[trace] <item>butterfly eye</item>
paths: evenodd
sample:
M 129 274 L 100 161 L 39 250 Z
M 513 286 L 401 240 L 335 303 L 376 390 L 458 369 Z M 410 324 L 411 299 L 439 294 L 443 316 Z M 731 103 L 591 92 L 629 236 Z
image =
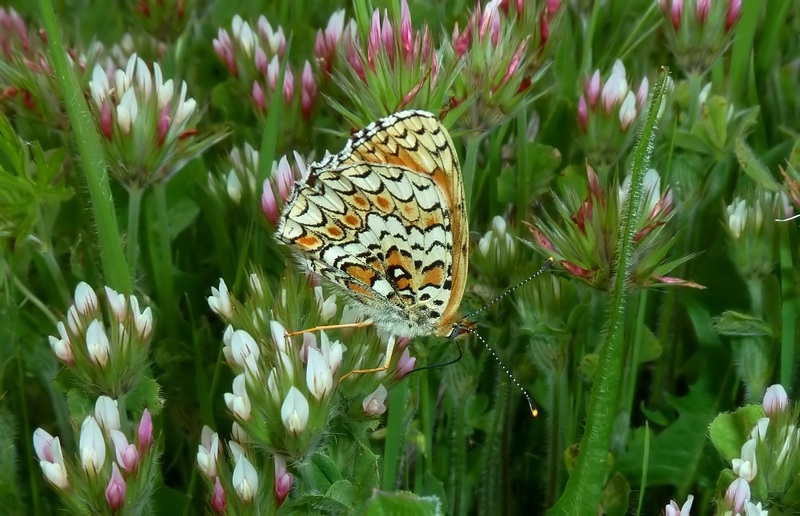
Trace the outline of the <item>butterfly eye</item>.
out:
M 448 334 L 448 339 L 454 339 L 463 333 L 463 328 L 459 325 L 457 324 L 453 326 L 451 331 L 449 335 Z

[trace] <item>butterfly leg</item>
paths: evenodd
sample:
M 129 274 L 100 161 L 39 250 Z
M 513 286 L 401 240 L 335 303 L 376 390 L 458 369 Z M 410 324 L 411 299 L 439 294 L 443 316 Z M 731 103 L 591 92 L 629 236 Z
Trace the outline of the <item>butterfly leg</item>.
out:
M 298 331 L 288 332 L 285 333 L 284 338 L 286 345 L 290 345 L 290 340 L 292 336 L 301 335 L 305 333 L 311 333 L 322 330 L 353 328 L 361 328 L 371 326 L 374 322 L 370 319 L 358 322 L 332 325 L 322 325 Z
M 338 383 L 341 383 L 343 380 L 352 375 L 357 374 L 373 373 L 385 371 L 389 368 L 393 354 L 396 342 L 396 336 L 391 335 L 387 343 L 386 355 L 384 363 L 381 367 L 367 369 L 355 370 L 349 372 L 345 374 L 340 378 Z
M 285 335 L 287 338 L 305 333 L 311 333 L 322 330 L 354 328 L 362 328 L 371 326 L 374 322 L 370 319 L 359 322 L 340 324 L 315 326 L 311 328 L 298 331 L 288 332 Z

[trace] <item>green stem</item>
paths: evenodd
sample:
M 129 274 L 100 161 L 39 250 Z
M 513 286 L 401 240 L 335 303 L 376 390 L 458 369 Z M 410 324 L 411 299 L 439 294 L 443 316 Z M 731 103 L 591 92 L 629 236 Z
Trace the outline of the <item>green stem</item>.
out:
M 594 34 L 600 14 L 600 2 L 593 2 L 593 7 L 591 17 L 587 27 L 585 20 L 581 19 L 584 26 L 584 48 L 582 54 L 582 60 L 579 72 L 584 73 L 588 73 L 589 61 L 592 55 L 592 43 L 594 40 Z
M 97 229 L 99 244 L 102 250 L 100 254 L 106 283 L 117 291 L 131 292 L 131 282 L 122 249 L 122 244 L 118 229 L 113 201 L 106 171 L 107 166 L 101 142 L 84 96 L 73 69 L 67 62 L 66 57 L 51 0 L 39 0 L 41 19 L 46 31 L 55 76 L 60 88 L 62 97 L 67 109 L 76 146 L 80 157 L 92 203 L 92 209 Z
M 626 409 L 628 415 L 632 414 L 635 395 L 638 369 L 641 354 L 641 350 L 644 339 L 645 317 L 648 298 L 648 290 L 642 290 L 639 295 L 639 299 L 635 306 L 637 315 L 635 325 L 633 329 L 633 341 L 630 364 L 625 388 L 623 390 L 627 395 Z
M 37 224 L 36 224 L 38 236 L 45 244 L 44 250 L 40 254 L 46 268 L 52 279 L 53 283 L 57 288 L 61 306 L 66 307 L 70 305 L 71 301 L 71 290 L 67 284 L 60 267 L 54 255 L 52 241 L 49 230 L 48 224 L 45 223 L 46 217 L 42 209 L 38 209 Z
M 430 472 L 434 471 L 433 457 L 432 453 L 433 447 L 434 423 L 434 409 L 431 402 L 431 398 L 435 396 L 435 392 L 431 392 L 429 377 L 427 374 L 422 374 L 419 381 L 420 383 L 420 425 L 425 444 L 424 455 L 424 460 L 425 470 Z
M 64 277 L 61 269 L 52 251 L 52 247 L 48 243 L 48 248 L 46 252 L 42 254 L 42 258 L 49 273 L 58 290 L 59 296 L 62 306 L 66 307 L 71 304 L 71 290 L 68 286 Z
M 753 317 L 763 318 L 763 286 L 761 278 L 748 278 L 746 282 L 750 296 L 751 302 L 751 309 Z
M 742 0 L 741 14 L 735 28 L 735 35 L 729 60 L 728 85 L 730 89 L 730 99 L 737 103 L 742 99 L 741 95 L 746 91 L 748 75 L 751 68 L 751 61 L 753 54 L 755 34 L 760 24 L 762 10 L 764 3 L 760 0 Z
M 41 311 L 43 315 L 45 315 L 54 329 L 59 321 L 59 320 L 47 306 L 15 276 L 13 280 L 14 283 L 14 287 L 24 295 L 26 299 Z M 70 303 L 66 303 L 65 306 L 69 304 Z
M 689 124 L 690 126 L 696 122 L 698 118 L 699 108 L 699 96 L 701 92 L 701 86 L 702 76 L 696 72 L 691 72 L 688 78 L 689 90 L 689 97 L 688 101 L 689 111 Z
M 403 381 L 394 386 L 389 395 L 389 403 L 392 408 L 389 412 L 387 424 L 387 435 L 385 443 L 383 462 L 384 470 L 382 484 L 384 490 L 389 491 L 394 490 L 400 459 L 400 452 L 405 442 L 404 438 L 406 426 L 405 416 L 410 387 L 409 381 Z
M 129 192 L 128 218 L 127 241 L 127 261 L 130 268 L 131 277 L 136 277 L 137 273 L 137 260 L 140 212 L 143 190 L 133 187 Z
M 276 155 L 277 140 L 282 121 L 283 95 L 273 95 L 271 100 L 260 147 L 260 154 L 258 164 L 258 177 L 259 181 L 264 181 L 271 175 L 272 165 Z M 283 86 L 286 68 L 288 60 L 285 59 L 281 62 L 276 83 L 275 91 L 279 92 L 283 91 Z M 288 55 L 292 45 L 292 36 L 290 35 L 287 41 L 285 49 L 286 55 Z
M 796 273 L 792 259 L 792 247 L 790 229 L 788 223 L 779 224 L 781 242 L 780 246 L 781 282 L 782 308 L 781 343 L 780 382 L 783 386 L 788 386 L 792 383 L 795 351 L 795 341 L 797 310 L 795 291 L 797 286 L 795 280 Z
M 649 41 L 649 37 L 655 32 L 660 29 L 660 23 L 653 23 L 653 13 L 658 9 L 657 5 L 654 1 L 645 12 L 644 14 L 638 17 L 637 24 L 631 29 L 627 38 L 620 48 L 621 52 L 619 53 L 618 58 L 624 60 L 635 50 L 637 49 L 642 42 Z M 643 34 L 642 32 L 646 26 L 646 30 Z
M 481 459 L 482 471 L 481 478 L 482 488 L 479 495 L 478 505 L 480 514 L 489 514 L 503 505 L 502 489 L 503 473 L 503 440 L 505 436 L 503 430 L 506 426 L 508 418 L 508 407 L 509 395 L 507 382 L 502 379 L 496 383 L 493 415 L 483 446 L 483 451 Z
M 668 72 L 665 68 L 654 93 L 639 140 L 634 150 L 629 201 L 624 205 L 620 224 L 614 285 L 611 292 L 609 313 L 606 324 L 606 334 L 591 392 L 585 430 L 575 468 L 570 476 L 563 495 L 548 514 L 591 514 L 596 513 L 604 482 L 612 427 L 616 418 L 624 357 L 624 340 L 625 300 L 628 288 L 628 279 L 632 262 L 636 214 L 641 203 L 644 176 L 649 165 L 653 150 L 656 131 L 657 114 L 665 96 Z
M 569 395 L 568 378 L 563 368 L 557 368 L 550 376 L 548 380 L 548 392 L 550 400 L 551 411 L 546 413 L 550 439 L 548 440 L 547 459 L 548 482 L 545 494 L 545 499 L 547 506 L 551 506 L 555 501 L 558 494 L 558 490 L 562 483 L 561 473 L 564 463 L 562 453 L 564 449 L 565 433 L 570 416 L 568 405 Z
M 465 199 L 468 207 L 468 220 L 472 221 L 474 217 L 475 202 L 472 198 L 473 194 L 473 186 L 475 183 L 477 171 L 477 156 L 481 140 L 479 136 L 469 135 L 464 137 L 466 148 L 466 154 L 463 166 L 463 179 L 465 195 Z
M 166 185 L 163 181 L 155 184 L 153 188 L 155 215 L 155 225 L 152 232 L 156 237 L 153 243 L 154 250 L 153 269 L 155 273 L 157 289 L 159 293 L 159 306 L 162 310 L 169 335 L 177 335 L 177 315 L 175 309 L 178 303 L 175 298 L 172 274 L 172 263 L 169 224 L 166 196 Z
M 122 393 L 117 398 L 117 409 L 119 413 L 120 419 L 121 428 L 126 429 L 128 428 L 127 402 L 127 397 L 128 393 Z
M 14 356 L 16 357 L 18 390 L 19 399 L 24 437 L 25 454 L 32 500 L 33 514 L 37 515 L 41 514 L 38 489 L 39 483 L 37 479 L 38 465 L 34 459 L 35 455 L 32 445 L 32 434 L 27 402 L 27 395 L 30 389 L 22 358 L 27 353 L 22 347 L 16 332 L 10 331 L 8 335 L 12 342 L 10 343 L 15 350 Z M 17 328 L 18 319 L 18 304 L 14 301 L 16 297 L 13 290 L 20 282 L 15 278 L 14 283 L 4 290 L 5 294 L 4 304 L 8 309 L 9 314 L 7 324 L 12 328 Z M 13 269 L 13 263 L 3 263 L 3 274 L 7 281 Z M 8 261 L 13 260 L 13 253 Z
M 452 457 L 453 463 L 450 477 L 453 487 L 453 510 L 452 514 L 457 515 L 462 514 L 466 514 L 466 508 L 462 503 L 463 497 L 464 481 L 467 475 L 466 468 L 465 404 L 459 395 L 454 395 L 453 398 L 455 417 L 454 433 L 452 447 Z
M 528 142 L 527 135 L 528 119 L 526 110 L 521 110 L 517 116 L 517 191 L 516 210 L 519 218 L 528 216 L 528 199 L 531 194 L 529 182 L 531 168 L 529 163 Z

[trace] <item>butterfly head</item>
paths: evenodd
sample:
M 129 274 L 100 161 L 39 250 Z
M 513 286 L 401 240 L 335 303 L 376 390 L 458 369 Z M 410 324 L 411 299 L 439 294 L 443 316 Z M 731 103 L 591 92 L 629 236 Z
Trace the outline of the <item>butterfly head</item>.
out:
M 453 324 L 450 332 L 447 337 L 452 340 L 466 333 L 474 333 L 475 331 L 476 323 L 465 319 L 463 319 Z

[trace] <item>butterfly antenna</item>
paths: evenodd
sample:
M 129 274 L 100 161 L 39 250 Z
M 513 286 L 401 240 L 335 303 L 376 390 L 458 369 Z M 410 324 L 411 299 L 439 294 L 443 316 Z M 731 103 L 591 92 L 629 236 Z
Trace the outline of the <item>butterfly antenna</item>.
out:
M 409 372 L 406 376 L 415 373 L 426 370 L 444 367 L 455 364 L 461 360 L 463 356 L 462 348 L 461 347 L 461 343 L 457 341 L 458 357 L 452 360 L 446 362 L 435 364 L 430 365 L 418 368 L 416 368 Z
M 800 213 L 798 214 L 796 214 L 787 218 L 781 219 L 782 218 L 775 219 L 775 221 L 780 222 L 785 222 L 793 220 L 798 218 L 799 216 L 800 218 Z
M 470 327 L 465 327 L 465 329 L 476 337 L 492 355 L 508 378 L 512 381 L 525 397 L 529 405 L 532 417 L 538 417 L 538 409 L 527 390 L 525 389 L 511 372 L 500 359 L 497 354 L 484 338 Z
M 508 289 L 484 306 L 477 310 L 466 316 L 466 318 L 470 318 L 484 311 L 516 290 L 525 285 L 550 268 L 554 263 L 554 258 L 550 257 L 540 269 L 528 278 Z

